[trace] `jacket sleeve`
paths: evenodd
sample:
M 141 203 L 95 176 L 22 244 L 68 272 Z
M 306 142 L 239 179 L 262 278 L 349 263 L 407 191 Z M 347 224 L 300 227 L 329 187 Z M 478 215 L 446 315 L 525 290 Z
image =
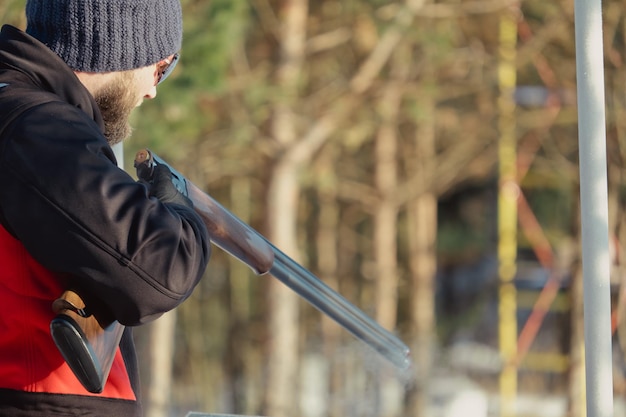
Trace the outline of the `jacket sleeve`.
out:
M 193 209 L 182 206 L 164 204 L 148 196 L 146 187 L 117 167 L 113 153 L 96 124 L 77 108 L 56 102 L 41 105 L 24 113 L 6 132 L 0 144 L 0 209 L 9 229 L 41 264 L 51 270 L 72 276 L 78 286 L 97 296 L 110 310 L 119 322 L 126 325 L 142 324 L 177 306 L 189 296 L 205 271 L 210 255 L 210 243 L 205 225 Z

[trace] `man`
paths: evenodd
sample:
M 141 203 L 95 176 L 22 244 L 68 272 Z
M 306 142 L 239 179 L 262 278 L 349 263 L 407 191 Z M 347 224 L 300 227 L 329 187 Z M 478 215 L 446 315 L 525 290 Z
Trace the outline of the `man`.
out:
M 111 146 L 129 136 L 128 115 L 144 99 L 155 98 L 157 85 L 168 75 L 177 60 L 182 41 L 182 16 L 179 0 L 28 0 L 26 6 L 27 32 L 5 24 L 0 31 L 0 305 L 0 415 L 4 417 L 59 416 L 141 416 L 135 352 L 128 327 L 102 393 L 93 395 L 83 388 L 68 367 L 51 338 L 52 303 L 65 289 L 75 289 L 89 305 L 97 305 L 125 326 L 141 325 L 178 306 L 189 296 L 205 270 L 211 252 L 206 226 L 191 207 L 191 202 L 176 191 L 168 177 L 148 187 L 118 168 Z

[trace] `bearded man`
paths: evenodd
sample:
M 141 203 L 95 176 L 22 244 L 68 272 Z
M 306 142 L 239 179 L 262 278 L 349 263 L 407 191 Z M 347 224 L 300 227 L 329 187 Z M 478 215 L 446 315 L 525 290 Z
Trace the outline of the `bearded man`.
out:
M 0 415 L 7 417 L 89 416 L 94 417 L 141 416 L 136 356 L 130 330 L 180 305 L 190 295 L 203 274 L 210 256 L 210 244 L 206 227 L 187 198 L 177 193 L 168 177 L 149 186 L 137 182 L 118 166 L 111 146 L 124 140 L 130 133 L 128 115 L 144 100 L 156 97 L 158 84 L 163 81 L 175 66 L 182 43 L 182 13 L 179 0 L 27 0 L 25 32 L 6 24 L 0 31 L 0 299 Z M 89 392 L 79 383 L 53 342 L 50 332 L 53 302 L 67 288 L 75 289 L 89 303 L 94 302 L 127 328 L 102 393 Z

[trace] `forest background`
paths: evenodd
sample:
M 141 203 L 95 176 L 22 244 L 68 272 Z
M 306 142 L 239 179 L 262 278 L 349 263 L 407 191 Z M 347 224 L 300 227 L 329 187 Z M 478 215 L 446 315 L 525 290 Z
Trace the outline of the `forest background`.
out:
M 276 417 L 386 416 L 471 416 L 504 415 L 510 400 L 517 416 L 584 416 L 579 230 L 577 118 L 573 0 L 405 0 L 182 0 L 185 20 L 181 63 L 153 99 L 135 113 L 133 138 L 125 144 L 125 165 L 130 168 L 136 150 L 150 148 L 275 244 L 408 344 L 415 364 L 410 375 L 400 374 L 335 323 L 330 321 L 271 276 L 258 276 L 216 248 L 206 276 L 187 303 L 135 333 L 141 356 L 147 417 L 183 416 L 188 410 Z M 625 221 L 624 169 L 626 120 L 626 4 L 620 0 L 603 1 L 610 229 L 613 244 L 614 384 L 616 400 L 624 395 L 623 353 L 620 338 Z M 0 22 L 25 27 L 24 0 L 0 0 Z M 503 317 L 501 288 L 514 283 L 513 320 Z M 512 219 L 507 245 L 503 247 L 503 219 Z M 513 276 L 503 277 L 497 266 L 511 261 Z M 550 414 L 542 399 L 557 398 L 557 412 Z M 503 372 L 514 367 L 507 389 Z M 530 395 L 534 405 L 524 410 L 523 399 Z M 505 183 L 515 187 L 506 203 Z

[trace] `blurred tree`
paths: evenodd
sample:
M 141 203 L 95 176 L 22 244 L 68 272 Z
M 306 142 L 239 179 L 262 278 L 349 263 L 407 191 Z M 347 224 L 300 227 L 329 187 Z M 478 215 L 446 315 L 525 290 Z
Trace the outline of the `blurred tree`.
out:
M 4 0 L 0 4 L 0 22 L 3 24 L 11 24 L 17 27 L 24 29 L 26 25 L 24 9 L 25 4 L 27 0 Z

